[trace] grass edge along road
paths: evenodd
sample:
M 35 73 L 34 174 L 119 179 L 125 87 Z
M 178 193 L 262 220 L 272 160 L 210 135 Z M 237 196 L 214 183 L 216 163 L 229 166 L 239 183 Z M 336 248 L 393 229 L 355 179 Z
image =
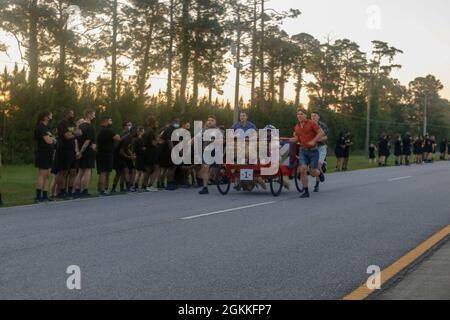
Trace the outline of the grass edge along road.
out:
M 37 169 L 32 165 L 7 165 L 0 168 L 0 191 L 2 194 L 4 204 L 3 207 L 12 207 L 22 205 L 29 205 L 34 203 L 35 189 L 35 184 L 37 173 Z M 349 171 L 376 168 L 378 164 L 370 164 L 367 158 L 362 155 L 355 155 L 350 158 Z M 95 169 L 94 171 L 90 189 L 92 194 L 96 194 L 97 186 L 97 175 Z M 329 173 L 333 173 L 336 165 L 336 158 L 332 156 L 328 158 L 328 165 Z M 394 158 L 392 156 L 389 162 L 390 166 L 394 164 Z

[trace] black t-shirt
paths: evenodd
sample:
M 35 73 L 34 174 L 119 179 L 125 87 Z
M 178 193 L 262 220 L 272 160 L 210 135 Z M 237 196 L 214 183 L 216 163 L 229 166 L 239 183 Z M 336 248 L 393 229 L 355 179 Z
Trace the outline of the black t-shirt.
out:
M 40 122 L 37 126 L 35 130 L 34 137 L 36 141 L 36 146 L 38 151 L 41 150 L 51 150 L 53 149 L 53 145 L 47 144 L 43 138 L 46 136 L 54 137 L 53 136 L 50 129 L 50 128 L 41 122 Z
M 406 151 L 407 150 L 411 148 L 411 137 L 405 137 L 403 140 L 403 147 Z
M 145 146 L 143 138 L 136 138 L 133 144 L 133 149 L 136 155 L 140 157 L 144 156 L 145 152 Z
M 88 140 L 90 140 L 90 144 L 89 144 L 88 148 L 92 146 L 92 144 L 95 144 L 95 131 L 93 125 L 88 123 L 84 123 L 80 125 L 80 130 L 82 131 L 82 135 L 79 138 L 79 148 L 81 149 L 84 143 Z
M 395 151 L 399 153 L 400 153 L 402 149 L 402 142 L 400 140 L 396 140 L 395 145 Z
M 146 149 L 146 153 L 149 153 L 153 151 L 156 147 L 154 144 L 155 140 L 156 142 L 156 138 L 155 131 L 152 129 L 148 129 L 144 135 L 143 138 L 143 142 Z
M 433 144 L 432 140 L 428 139 L 426 139 L 425 142 L 425 151 L 428 152 L 432 152 L 433 150 Z
M 171 141 L 172 134 L 175 130 L 176 129 L 172 126 L 168 126 L 170 127 L 166 128 L 162 131 L 160 136 L 162 140 L 166 143 L 172 142 Z
M 58 148 L 62 150 L 75 150 L 75 139 L 66 139 L 64 135 L 68 132 L 70 132 L 74 134 L 76 127 L 74 123 L 72 122 L 67 121 L 63 120 L 59 124 L 57 128 L 58 134 Z
M 112 154 L 114 150 L 114 141 L 113 139 L 116 135 L 112 129 L 113 128 L 105 127 L 101 127 L 100 131 L 97 137 L 97 147 L 98 153 L 105 154 Z
M 116 147 L 115 151 L 117 156 L 122 157 L 121 150 L 123 150 L 127 155 L 131 155 L 132 153 L 131 148 L 132 150 L 132 144 L 133 140 L 130 135 L 127 135 L 123 137 Z
M 341 137 L 337 139 L 336 144 L 336 148 L 344 150 L 345 148 L 346 143 L 346 139 L 345 137 Z
M 447 142 L 443 141 L 442 141 L 440 145 L 440 152 L 442 153 L 446 152 L 447 144 Z

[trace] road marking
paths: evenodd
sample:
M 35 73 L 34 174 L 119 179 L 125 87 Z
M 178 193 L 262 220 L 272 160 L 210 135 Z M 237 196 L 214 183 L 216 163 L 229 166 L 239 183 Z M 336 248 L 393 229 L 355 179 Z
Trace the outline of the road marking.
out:
M 381 285 L 383 285 L 398 274 L 400 272 L 409 266 L 444 239 L 450 235 L 450 225 L 449 225 L 443 229 L 424 242 L 401 258 L 390 266 L 381 272 Z M 348 295 L 343 298 L 343 300 L 364 300 L 377 290 L 372 290 L 367 287 L 367 284 L 363 284 L 357 289 Z
M 412 178 L 412 176 L 404 176 L 406 177 L 401 177 L 389 179 L 389 182 L 404 180 Z
M 203 217 L 214 215 L 231 212 L 257 207 L 264 206 L 276 203 L 276 201 L 270 201 L 272 202 L 267 202 L 261 203 L 245 206 L 234 208 L 216 211 L 208 213 L 191 216 L 187 217 L 181 218 L 181 220 L 190 220 Z

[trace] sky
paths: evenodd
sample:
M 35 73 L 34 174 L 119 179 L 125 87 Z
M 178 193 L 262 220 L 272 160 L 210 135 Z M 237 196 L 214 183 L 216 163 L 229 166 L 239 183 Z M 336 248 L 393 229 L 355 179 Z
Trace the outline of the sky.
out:
M 399 56 L 395 62 L 402 65 L 402 69 L 393 72 L 393 76 L 399 79 L 403 85 L 407 85 L 412 80 L 417 77 L 432 74 L 442 81 L 445 87 L 442 96 L 450 100 L 450 1 L 446 0 L 340 0 L 316 0 L 312 1 L 292 0 L 270 0 L 265 7 L 280 11 L 294 8 L 303 11 L 299 19 L 285 21 L 283 28 L 291 35 L 306 32 L 323 41 L 329 38 L 334 39 L 347 38 L 359 44 L 363 52 L 370 52 L 371 40 L 382 40 L 405 52 Z M 15 61 L 20 61 L 20 55 L 13 39 L 0 31 L 0 39 L 9 44 L 8 56 L 0 53 L 0 66 L 2 70 L 5 64 L 11 67 Z M 234 72 L 232 72 L 224 87 L 225 94 L 223 98 L 233 101 L 234 93 Z M 151 91 L 156 92 L 160 89 L 165 90 L 165 81 L 153 78 Z M 244 79 L 241 82 L 241 93 L 247 100 L 249 96 L 248 85 Z M 288 85 L 286 95 L 288 99 L 293 99 L 294 94 L 292 85 Z M 302 93 L 302 102 L 307 102 L 306 92 Z

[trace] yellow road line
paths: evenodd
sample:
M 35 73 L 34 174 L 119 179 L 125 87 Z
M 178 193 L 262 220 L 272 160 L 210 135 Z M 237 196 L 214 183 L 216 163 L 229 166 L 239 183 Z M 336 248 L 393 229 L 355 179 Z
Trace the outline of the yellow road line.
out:
M 387 282 L 400 272 L 410 265 L 419 258 L 445 238 L 450 235 L 450 225 L 437 233 L 417 247 L 411 251 L 387 268 L 381 272 L 381 286 Z M 348 295 L 343 298 L 343 300 L 364 300 L 376 290 L 370 289 L 367 286 L 367 284 L 363 284 L 357 289 Z

